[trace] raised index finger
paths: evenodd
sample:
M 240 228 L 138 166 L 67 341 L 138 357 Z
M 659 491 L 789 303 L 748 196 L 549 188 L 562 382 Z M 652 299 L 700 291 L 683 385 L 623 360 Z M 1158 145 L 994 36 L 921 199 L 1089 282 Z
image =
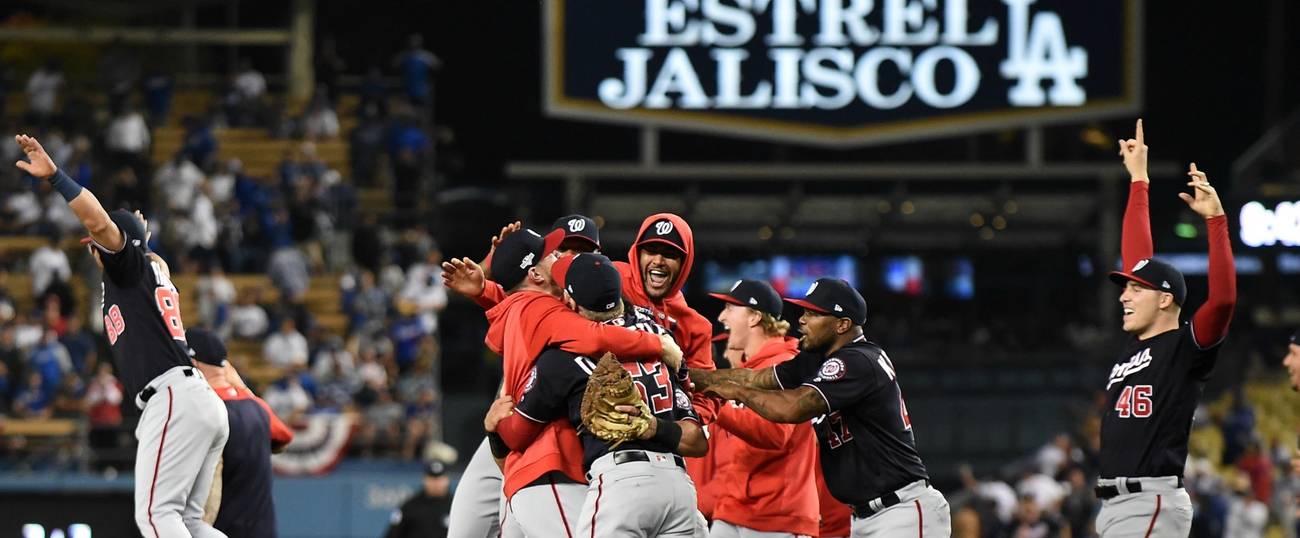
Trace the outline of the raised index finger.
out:
M 1136 123 L 1136 135 L 1135 135 L 1138 145 L 1145 145 L 1143 125 L 1142 119 L 1138 119 Z

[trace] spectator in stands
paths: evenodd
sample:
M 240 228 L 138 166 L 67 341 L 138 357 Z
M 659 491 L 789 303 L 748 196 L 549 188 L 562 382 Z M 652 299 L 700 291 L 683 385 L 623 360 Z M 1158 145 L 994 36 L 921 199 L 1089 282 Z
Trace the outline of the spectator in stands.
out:
M 108 45 L 100 61 L 99 68 L 100 81 L 105 92 L 109 97 L 110 106 L 117 106 L 127 101 L 132 91 L 137 87 L 140 74 L 140 65 L 137 54 L 127 48 L 119 38 Z
M 350 331 L 356 332 L 385 319 L 389 305 L 389 298 L 386 292 L 376 284 L 374 274 L 363 270 L 360 274 L 357 285 L 354 290 L 345 290 L 344 301 L 344 311 L 349 315 L 350 323 Z
M 79 184 L 88 188 L 92 186 L 94 168 L 93 169 L 90 139 L 86 135 L 79 134 L 73 137 L 71 145 L 72 152 L 68 159 L 61 164 L 60 168 Z
M 211 125 L 207 119 L 193 116 L 188 116 L 182 120 L 182 124 L 185 129 L 185 133 L 181 150 L 182 154 L 202 170 L 210 170 L 216 157 L 218 147 L 218 143 L 212 132 Z
M 379 272 L 384 261 L 385 243 L 381 227 L 376 215 L 367 212 L 362 214 L 360 225 L 354 229 L 352 240 L 351 251 L 354 262 L 361 268 L 373 275 Z
M 8 363 L 0 361 L 0 416 L 10 413 L 10 407 L 15 386 L 15 380 L 9 368 Z
M 252 286 L 240 292 L 236 305 L 231 309 L 230 318 L 231 333 L 234 338 L 248 340 L 255 340 L 264 337 L 269 329 L 269 317 L 265 309 L 259 304 L 261 291 L 260 286 Z
M 219 163 L 215 172 L 208 180 L 211 201 L 218 206 L 227 202 L 233 198 L 237 178 L 242 171 L 242 162 L 237 158 L 232 158 Z
M 45 330 L 44 335 L 39 344 L 33 349 L 29 360 L 33 371 L 37 372 L 41 376 L 43 388 L 47 395 L 52 395 L 59 386 L 64 376 L 73 374 L 71 359 L 67 352 L 59 342 L 55 330 Z
M 412 213 L 418 206 L 419 199 L 418 192 L 420 180 L 432 151 L 432 145 L 429 137 L 421 127 L 416 119 L 411 117 L 395 118 L 389 141 L 389 153 L 392 165 L 394 205 L 398 212 L 399 223 L 414 222 Z
M 412 303 L 429 333 L 436 334 L 439 314 L 446 306 L 448 298 L 441 276 L 442 253 L 435 242 L 430 242 L 425 249 L 424 258 L 421 262 L 413 264 L 406 270 L 406 282 L 399 295 L 399 299 Z
M 388 372 L 384 365 L 379 360 L 377 351 L 373 348 L 369 348 L 360 350 L 360 360 L 357 370 L 357 375 L 362 382 L 367 387 L 387 387 L 388 383 Z
M 1070 491 L 1061 504 L 1061 514 L 1065 524 L 1070 528 L 1070 536 L 1081 538 L 1094 534 L 1092 528 L 1095 513 L 1098 508 L 1092 488 L 1088 481 L 1083 468 L 1077 465 L 1069 468 L 1066 473 Z
M 1271 501 L 1273 485 L 1272 464 L 1269 457 L 1268 451 L 1263 448 L 1261 441 L 1257 438 L 1252 438 L 1247 444 L 1245 452 L 1237 462 L 1236 468 L 1249 477 L 1255 499 L 1261 502 L 1267 503 Z
M 376 400 L 365 409 L 363 414 L 365 419 L 361 427 L 359 438 L 363 456 L 368 457 L 388 452 L 388 450 L 397 446 L 401 439 L 400 429 L 402 425 L 405 414 L 403 407 L 394 400 L 388 387 L 375 387 L 376 393 Z
M 1003 531 L 1000 536 L 1007 538 L 1055 538 L 1061 536 L 1062 525 L 1052 515 L 1045 512 L 1032 495 L 1022 495 L 1016 513 L 1010 524 Z
M 235 79 L 235 86 L 244 100 L 255 100 L 259 99 L 266 93 L 267 87 L 266 80 L 262 73 L 255 68 L 250 60 L 246 58 L 240 61 L 239 66 L 239 71 Z
M 423 342 L 430 334 L 423 322 L 416 314 L 414 304 L 406 301 L 399 301 L 396 306 L 397 314 L 390 322 L 388 332 L 394 348 L 394 358 L 400 375 L 406 373 L 420 356 Z
M 46 243 L 32 252 L 28 263 L 32 278 L 32 297 L 41 297 L 52 284 L 66 284 L 71 275 L 70 263 L 66 255 L 59 247 L 61 236 L 57 234 L 48 234 Z
M 49 418 L 51 414 L 52 395 L 43 388 L 43 380 L 40 372 L 30 372 L 27 378 L 27 382 L 14 396 L 12 407 L 13 414 L 19 418 L 33 419 L 42 418 Z
M 84 229 L 80 219 L 71 211 L 63 197 L 51 188 L 48 182 L 37 183 L 37 191 L 42 201 L 42 219 L 43 223 L 41 227 L 45 233 L 65 236 L 76 233 Z
M 352 355 L 345 346 L 342 337 L 338 335 L 332 335 L 327 338 L 314 350 L 311 360 L 312 374 L 318 380 L 328 380 L 339 371 L 348 372 L 355 370 L 355 362 Z
M 206 184 L 201 184 L 194 193 L 187 211 L 179 212 L 168 229 L 178 240 L 178 253 L 184 255 L 188 262 L 205 263 L 215 256 L 220 227 L 213 204 L 207 194 L 208 189 Z M 192 267 L 193 263 L 186 263 L 185 267 Z
M 379 159 L 383 152 L 386 132 L 384 123 L 378 112 L 378 107 L 373 105 L 367 106 L 363 105 L 359 112 L 360 116 L 358 125 L 349 133 L 349 146 L 352 180 L 359 185 L 366 186 L 373 186 L 375 178 L 375 172 L 378 166 Z
M 67 375 L 61 381 L 55 392 L 51 408 L 54 418 L 80 418 L 84 416 L 87 410 L 84 397 L 85 385 L 78 375 Z
M 59 338 L 59 342 L 68 353 L 74 371 L 81 375 L 86 376 L 90 375 L 92 366 L 98 362 L 97 345 L 94 337 L 89 331 L 85 329 L 82 316 L 78 315 L 71 315 L 66 318 L 66 329 Z
M 26 89 L 28 97 L 28 115 L 27 122 L 37 127 L 38 131 L 47 127 L 54 118 L 59 92 L 64 83 L 64 76 L 58 61 L 52 58 L 31 74 L 27 82 Z
M 321 140 L 334 139 L 339 136 L 339 119 L 328 98 L 328 91 L 323 87 L 318 87 L 316 94 L 308 106 L 302 119 L 303 136 L 309 140 Z
M 90 428 L 88 435 L 90 447 L 99 449 L 116 447 L 122 419 L 121 409 L 124 398 L 123 387 L 113 374 L 112 364 L 106 361 L 98 364 L 96 374 L 87 385 L 86 396 L 86 403 Z
M 1238 474 L 1231 479 L 1233 496 L 1230 501 L 1223 536 L 1234 538 L 1262 538 L 1269 518 L 1267 505 L 1255 498 L 1252 492 L 1250 478 L 1244 474 Z
M 225 275 L 220 265 L 212 259 L 207 259 L 199 264 L 200 274 L 195 286 L 196 304 L 199 315 L 198 323 L 212 329 L 215 333 L 228 335 L 231 313 L 231 304 L 236 301 L 237 292 L 233 284 Z
M 42 207 L 33 186 L 28 185 L 15 192 L 11 192 L 5 200 L 4 209 L 7 230 L 13 233 L 28 235 L 36 232 L 42 216 Z
M 298 330 L 294 317 L 286 316 L 280 320 L 279 330 L 272 334 L 266 339 L 263 349 L 263 357 L 272 364 L 286 370 L 299 370 L 307 368 L 309 355 L 307 340 Z
M 149 124 L 156 127 L 165 124 L 170 111 L 172 101 L 174 82 L 172 77 L 165 72 L 155 67 L 150 69 L 143 79 L 142 88 Z
M 142 181 L 142 194 L 146 195 L 150 192 L 148 183 L 149 173 L 149 152 L 151 141 L 149 128 L 142 115 L 128 103 L 123 103 L 116 106 L 106 129 L 104 146 L 108 153 L 108 169 L 116 170 L 126 167 L 132 169 L 134 175 Z M 147 198 L 139 200 L 141 209 L 148 212 L 149 202 Z
M 414 106 L 423 108 L 430 105 L 433 92 L 432 74 L 440 68 L 441 62 L 434 54 L 424 48 L 422 35 L 412 34 L 407 37 L 408 48 L 393 61 L 401 74 L 403 88 L 408 101 Z
M 300 303 L 310 284 L 310 278 L 307 259 L 299 249 L 291 245 L 281 245 L 272 252 L 268 265 L 268 274 L 272 283 L 280 293 L 281 301 L 285 303 Z M 287 218 L 285 211 L 281 209 L 277 218 Z
M 290 374 L 273 384 L 267 389 L 264 400 L 277 416 L 283 417 L 284 421 L 291 424 L 302 421 L 305 414 L 311 407 L 311 397 L 303 387 L 298 376 Z
M 441 412 L 437 391 L 430 386 L 421 391 L 417 400 L 405 405 L 406 417 L 405 433 L 401 451 L 401 458 L 408 460 L 416 459 L 422 447 L 438 434 L 437 425 L 438 418 Z

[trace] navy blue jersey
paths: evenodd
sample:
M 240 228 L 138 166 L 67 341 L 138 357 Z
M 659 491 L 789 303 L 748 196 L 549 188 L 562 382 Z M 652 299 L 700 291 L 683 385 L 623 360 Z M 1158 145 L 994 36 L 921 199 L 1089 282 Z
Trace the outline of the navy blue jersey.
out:
M 1100 473 L 1102 478 L 1133 477 L 1182 476 L 1188 451 L 1188 442 L 1193 416 L 1202 392 L 1216 361 L 1219 347 L 1199 348 L 1189 324 L 1144 340 L 1133 339 L 1110 373 L 1107 383 L 1107 407 L 1102 419 Z
M 174 367 L 191 365 L 181 314 L 178 292 L 159 264 L 149 258 L 141 240 L 126 236 L 124 231 L 125 245 L 116 253 L 95 242 L 103 267 L 102 289 L 104 325 L 118 374 L 129 395 L 137 394 L 154 378 Z
M 609 443 L 592 435 L 581 428 L 581 404 L 588 380 L 595 366 L 593 359 L 554 348 L 545 351 L 537 358 L 524 392 L 515 410 L 525 418 L 541 424 L 567 418 L 578 431 L 584 450 L 584 470 L 588 469 L 595 460 L 609 452 Z M 699 422 L 690 398 L 667 366 L 657 360 L 643 363 L 623 363 L 624 368 L 629 372 L 643 399 L 655 417 L 670 421 L 691 420 Z M 667 332 L 642 313 L 628 308 L 628 314 L 605 323 L 662 334 Z M 652 441 L 633 440 L 620 444 L 618 449 L 640 449 L 658 452 L 676 453 L 677 446 L 664 446 Z
M 229 417 L 230 433 L 222 454 L 222 494 L 219 511 L 213 526 L 231 538 L 274 538 L 276 534 L 276 521 L 271 492 L 272 481 L 271 452 L 271 418 L 266 409 L 248 393 L 231 388 L 216 390 L 224 401 Z
M 804 384 L 816 389 L 826 402 L 828 413 L 812 420 L 819 441 L 822 470 L 829 490 L 836 499 L 847 504 L 861 506 L 876 498 L 928 477 L 926 469 L 916 449 L 912 428 L 891 361 L 879 346 L 860 337 L 828 357 L 819 353 L 802 352 L 790 360 L 773 367 L 780 387 L 791 389 Z

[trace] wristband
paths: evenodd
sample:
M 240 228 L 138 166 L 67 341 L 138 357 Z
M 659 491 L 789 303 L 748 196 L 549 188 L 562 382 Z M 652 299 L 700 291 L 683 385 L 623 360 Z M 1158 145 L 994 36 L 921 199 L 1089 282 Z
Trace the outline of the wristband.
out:
M 49 180 L 53 189 L 60 193 L 64 197 L 65 201 L 70 202 L 76 198 L 82 191 L 83 187 L 74 180 L 69 177 L 63 170 L 59 169 Z
M 671 451 L 675 452 L 679 444 L 683 434 L 681 426 L 675 422 L 667 420 L 661 418 L 657 418 L 657 428 L 655 434 L 648 440 L 666 447 Z
M 511 451 L 510 447 L 508 446 L 497 432 L 488 432 L 487 437 L 490 449 L 494 458 L 505 458 Z

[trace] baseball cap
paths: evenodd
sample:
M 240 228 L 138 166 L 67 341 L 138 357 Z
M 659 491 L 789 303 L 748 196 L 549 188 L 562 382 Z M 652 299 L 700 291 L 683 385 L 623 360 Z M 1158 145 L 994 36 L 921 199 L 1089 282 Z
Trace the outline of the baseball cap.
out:
M 131 212 L 124 209 L 118 209 L 109 213 L 110 220 L 117 226 L 124 236 L 124 244 L 129 244 L 143 248 L 148 251 L 147 236 L 147 232 L 142 221 Z M 81 244 L 87 244 L 93 241 L 92 237 L 86 236 L 80 240 Z
M 727 292 L 709 293 L 710 296 L 728 303 L 752 308 L 780 319 L 783 307 L 782 299 L 775 289 L 766 282 L 759 280 L 742 279 L 735 282 Z
M 1290 343 L 1295 344 L 1300 344 L 1300 328 L 1290 337 Z
M 437 460 L 433 460 L 424 465 L 424 475 L 431 477 L 440 477 L 447 473 L 447 466 L 442 462 Z
M 581 253 L 577 255 L 560 257 L 552 267 L 552 279 L 570 295 L 579 306 L 595 312 L 607 312 L 617 307 L 622 298 L 621 291 L 621 275 L 608 258 L 602 255 L 593 253 Z
M 564 235 L 562 230 L 554 230 L 543 237 L 529 228 L 506 236 L 497 247 L 494 253 L 491 268 L 491 278 L 508 290 L 512 289 L 522 282 L 528 270 L 541 262 L 543 258 L 558 247 Z
M 673 222 L 666 218 L 662 218 L 655 221 L 650 225 L 645 227 L 645 230 L 637 240 L 637 245 L 643 245 L 649 243 L 655 242 L 667 244 L 676 248 L 685 254 L 687 249 L 683 238 Z
M 1123 286 L 1129 281 L 1134 281 L 1146 287 L 1160 291 L 1170 293 L 1174 296 L 1175 303 L 1181 306 L 1186 298 L 1187 289 L 1182 273 L 1169 263 L 1153 258 L 1139 260 L 1129 271 L 1113 271 L 1109 275 L 1110 280 L 1118 285 Z
M 578 214 L 574 214 L 557 219 L 553 224 L 552 229 L 564 230 L 564 240 L 575 239 L 587 242 L 593 245 L 598 250 L 600 249 L 599 230 L 594 220 L 586 216 Z
M 194 360 L 215 366 L 222 366 L 228 355 L 227 349 L 218 336 L 210 331 L 202 328 L 188 328 L 186 332 L 186 340 L 192 352 L 191 356 Z
M 840 279 L 827 277 L 818 279 L 811 285 L 803 299 L 786 298 L 785 301 L 815 312 L 849 319 L 857 325 L 865 324 L 867 316 L 867 306 L 862 295 L 845 281 Z

